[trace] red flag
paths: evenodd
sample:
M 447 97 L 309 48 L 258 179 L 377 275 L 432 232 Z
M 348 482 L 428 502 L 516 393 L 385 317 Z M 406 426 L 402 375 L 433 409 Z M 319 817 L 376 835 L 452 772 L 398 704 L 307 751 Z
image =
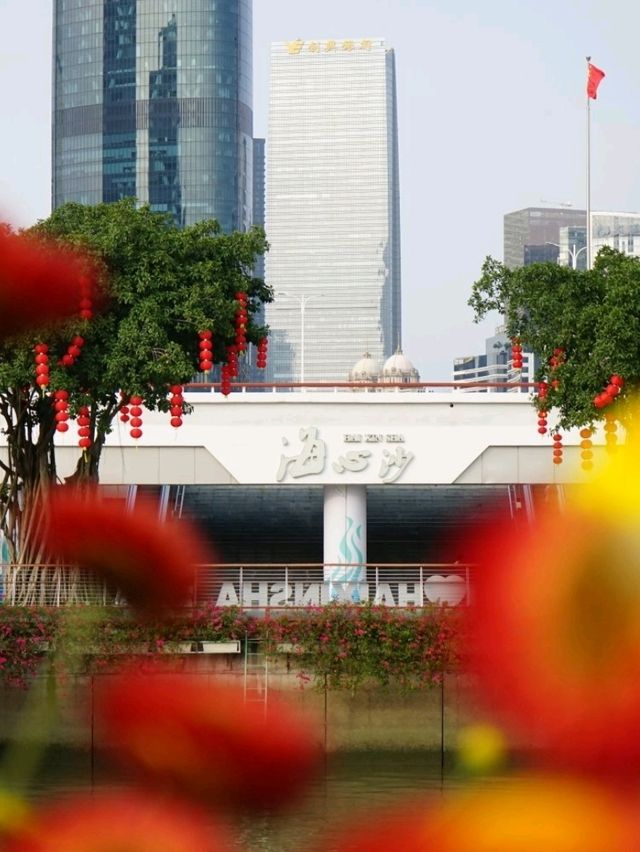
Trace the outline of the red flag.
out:
M 588 98 L 597 99 L 597 90 L 600 83 L 605 76 L 605 72 L 588 62 L 588 71 L 587 92 Z

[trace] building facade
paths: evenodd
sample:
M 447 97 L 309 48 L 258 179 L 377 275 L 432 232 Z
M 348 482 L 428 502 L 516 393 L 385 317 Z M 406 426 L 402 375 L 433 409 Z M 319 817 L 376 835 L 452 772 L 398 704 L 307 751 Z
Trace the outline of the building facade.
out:
M 526 266 L 538 262 L 558 262 L 561 250 L 561 228 L 586 228 L 586 211 L 573 209 L 566 207 L 555 208 L 547 207 L 531 207 L 509 213 L 504 216 L 504 264 L 511 268 Z M 577 257 L 578 268 L 586 268 L 586 250 Z
M 248 229 L 252 218 L 252 0 L 54 0 L 53 139 L 53 208 L 71 200 L 89 205 L 133 196 L 158 211 L 170 213 L 178 225 L 187 225 L 209 218 L 216 218 L 225 232 Z
M 462 385 L 469 384 L 468 389 L 462 386 L 458 389 L 464 392 L 496 393 L 516 392 L 529 393 L 530 389 L 526 387 L 517 388 L 499 387 L 508 383 L 525 383 L 532 382 L 534 377 L 535 361 L 533 354 L 524 350 L 522 354 L 523 365 L 521 370 L 514 370 L 511 344 L 506 335 L 504 326 L 499 326 L 494 335 L 485 340 L 485 352 L 481 354 L 465 356 L 454 359 L 452 381 Z M 486 383 L 486 387 L 472 387 L 477 383 Z
M 270 377 L 273 381 L 343 381 L 364 350 L 380 362 L 392 355 L 400 343 L 400 234 L 395 57 L 381 39 L 298 41 L 272 45 L 266 219 L 270 250 L 266 259 L 266 276 L 276 295 L 274 304 L 267 307 L 267 320 L 271 328 Z
M 630 213 L 593 211 L 591 215 L 592 239 L 592 249 L 594 260 L 600 249 L 607 246 L 626 255 L 640 256 L 640 213 Z

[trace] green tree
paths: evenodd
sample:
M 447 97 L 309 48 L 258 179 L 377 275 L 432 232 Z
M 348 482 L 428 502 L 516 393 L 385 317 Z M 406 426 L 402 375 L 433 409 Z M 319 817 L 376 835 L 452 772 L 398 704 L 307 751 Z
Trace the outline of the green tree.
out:
M 93 317 L 0 342 L 0 420 L 7 443 L 7 458 L 0 461 L 0 522 L 13 562 L 36 562 L 40 557 L 31 544 L 38 519 L 35 509 L 40 494 L 57 481 L 56 462 L 54 390 L 67 391 L 70 417 L 87 407 L 90 446 L 79 454 L 74 482 L 97 481 L 101 450 L 123 402 L 138 394 L 148 409 L 169 411 L 169 387 L 190 381 L 198 369 L 199 330 L 213 330 L 214 362 L 224 362 L 236 335 L 237 291 L 248 294 L 247 341 L 255 343 L 268 331 L 253 320 L 262 303 L 271 300 L 270 290 L 251 274 L 257 257 L 267 249 L 262 230 L 222 235 L 216 222 L 204 222 L 179 230 L 166 217 L 126 200 L 117 203 L 88 206 L 67 203 L 30 231 L 53 241 L 84 248 L 104 273 Z M 51 378 L 45 389 L 36 385 L 34 345 L 47 344 Z M 82 338 L 81 351 L 70 366 L 60 363 L 74 337 Z
M 534 379 L 547 385 L 547 391 L 533 397 L 538 410 L 555 408 L 559 414 L 558 426 L 562 429 L 591 425 L 611 412 L 621 419 L 626 419 L 624 401 L 640 381 L 640 259 L 627 256 L 608 248 L 602 248 L 591 271 L 581 271 L 549 263 L 543 263 L 512 269 L 491 258 L 485 261 L 480 279 L 474 283 L 469 303 L 474 311 L 476 323 L 495 310 L 505 314 L 507 335 L 511 338 L 518 338 L 527 349 L 536 353 L 541 362 Z M 594 401 L 610 386 L 612 376 L 621 377 L 625 383 L 622 392 L 611 401 L 603 399 L 596 405 Z

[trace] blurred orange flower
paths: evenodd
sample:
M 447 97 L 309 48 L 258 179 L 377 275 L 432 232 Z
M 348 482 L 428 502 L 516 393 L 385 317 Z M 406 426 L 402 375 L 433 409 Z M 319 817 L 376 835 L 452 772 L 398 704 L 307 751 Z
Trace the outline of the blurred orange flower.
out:
M 562 779 L 536 778 L 511 778 L 503 789 L 488 789 L 456 795 L 441 805 L 425 802 L 386 816 L 363 828 L 354 829 L 327 845 L 331 852 L 388 852 L 395 849 L 404 852 L 634 852 L 638 847 L 638 830 L 640 826 L 635 808 L 609 791 L 595 786 Z
M 170 800 L 154 798 L 135 789 L 105 794 L 81 795 L 50 805 L 35 813 L 32 823 L 21 832 L 6 840 L 3 849 L 7 852 L 210 852 L 226 852 L 232 848 L 225 832 L 215 826 L 209 816 L 190 806 Z
M 120 501 L 100 499 L 96 492 L 82 493 L 63 488 L 53 494 L 43 508 L 46 523 L 41 544 L 46 554 L 67 564 L 75 564 L 95 571 L 117 586 L 132 606 L 151 614 L 187 603 L 198 565 L 208 561 L 206 551 L 195 529 L 184 522 L 160 521 L 157 516 L 157 506 L 140 501 L 128 512 Z
M 0 227 L 0 339 L 45 325 L 50 322 L 68 319 L 75 315 L 79 315 L 81 298 L 89 292 L 95 270 L 91 271 L 90 262 L 78 253 L 50 245 L 31 236 L 13 234 Z
M 640 497 L 637 486 L 640 476 L 640 451 L 633 441 L 600 479 L 580 489 L 563 512 L 545 513 L 530 527 L 497 528 L 479 544 L 474 557 L 478 563 L 476 601 L 469 614 L 471 623 L 470 649 L 481 689 L 494 711 L 521 736 L 545 750 L 536 756 L 546 761 L 603 773 L 638 777 L 640 771 L 640 620 Z
M 131 672 L 113 678 L 104 696 L 96 701 L 97 715 L 108 744 L 116 749 L 120 760 L 140 771 L 144 780 L 164 786 L 177 793 L 195 796 L 214 804 L 244 807 L 284 805 L 298 796 L 320 765 L 321 751 L 314 741 L 313 728 L 276 697 L 270 696 L 267 715 L 262 703 L 246 703 L 242 688 L 218 685 L 203 677 Z

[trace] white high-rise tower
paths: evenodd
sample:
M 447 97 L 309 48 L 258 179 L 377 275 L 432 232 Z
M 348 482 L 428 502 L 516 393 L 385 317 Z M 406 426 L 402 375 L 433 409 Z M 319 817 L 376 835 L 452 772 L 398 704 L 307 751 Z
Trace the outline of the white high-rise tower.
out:
M 266 262 L 266 277 L 276 294 L 275 302 L 267 308 L 267 321 L 271 327 L 270 376 L 273 381 L 344 381 L 364 350 L 381 362 L 400 346 L 400 243 L 397 120 L 394 53 L 379 39 L 360 39 L 282 42 L 272 45 L 269 135 L 268 139 L 266 228 L 270 247 Z

